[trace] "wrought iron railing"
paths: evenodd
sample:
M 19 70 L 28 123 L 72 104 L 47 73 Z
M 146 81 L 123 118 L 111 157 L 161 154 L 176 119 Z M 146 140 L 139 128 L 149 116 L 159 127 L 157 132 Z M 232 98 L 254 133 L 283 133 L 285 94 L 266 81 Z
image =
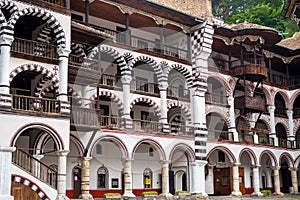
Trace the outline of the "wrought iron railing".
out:
M 58 187 L 57 186 L 57 171 L 54 169 L 41 162 L 37 159 L 35 158 L 31 155 L 19 149 L 17 149 L 12 155 L 12 162 L 17 166 L 24 170 L 28 173 L 45 183 L 54 188 Z

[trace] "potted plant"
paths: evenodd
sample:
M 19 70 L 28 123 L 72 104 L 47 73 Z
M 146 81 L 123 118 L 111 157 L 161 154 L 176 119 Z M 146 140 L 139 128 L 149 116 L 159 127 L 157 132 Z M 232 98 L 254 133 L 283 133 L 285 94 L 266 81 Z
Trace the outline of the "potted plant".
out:
M 34 111 L 42 112 L 43 110 L 43 109 L 42 105 L 38 102 L 34 102 L 32 105 L 31 110 Z
M 189 196 L 190 194 L 190 192 L 183 190 L 177 190 L 176 193 L 176 195 L 181 196 Z
M 104 198 L 121 198 L 121 194 L 117 193 L 106 193 L 102 196 L 104 196 Z
M 155 197 L 159 194 L 155 191 L 144 191 L 146 192 L 142 192 L 142 196 L 145 197 Z

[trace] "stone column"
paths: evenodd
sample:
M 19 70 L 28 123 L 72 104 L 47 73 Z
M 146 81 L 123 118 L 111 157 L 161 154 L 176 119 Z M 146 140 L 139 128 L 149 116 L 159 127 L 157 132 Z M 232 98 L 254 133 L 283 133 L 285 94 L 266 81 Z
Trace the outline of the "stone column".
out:
M 167 161 L 163 161 L 162 164 L 162 191 L 161 196 L 167 197 L 171 197 L 172 196 L 169 192 L 169 162 Z
M 39 177 L 40 173 L 41 173 L 40 168 L 40 163 L 41 165 L 40 160 L 45 156 L 43 155 L 33 155 L 34 158 L 38 160 L 34 160 L 32 164 L 34 165 L 32 167 L 33 173 L 36 177 Z
M 131 197 L 135 197 L 135 196 L 132 192 L 132 164 L 131 160 L 125 160 L 123 163 L 124 179 L 124 192 L 123 197 L 127 198 Z
M 256 166 L 254 166 L 253 171 L 253 181 L 254 193 L 253 191 L 252 195 L 259 196 L 263 196 L 263 195 L 260 191 L 260 183 L 259 168 L 262 166 L 258 165 Z
M 93 199 L 92 195 L 90 193 L 90 172 L 89 174 L 90 168 L 90 160 L 93 158 L 87 157 L 83 157 L 82 162 L 81 160 L 82 165 L 82 169 L 81 184 L 81 198 L 85 200 L 89 200 Z
M 228 103 L 230 107 L 229 111 L 230 121 L 230 126 L 228 130 L 231 132 L 232 132 L 233 136 L 233 141 L 238 142 L 239 142 L 239 138 L 238 133 L 236 129 L 235 119 L 234 104 L 234 97 L 229 96 L 228 99 Z
M 67 161 L 67 156 L 69 152 L 70 151 L 64 150 L 62 151 L 57 151 L 58 161 L 58 166 L 57 183 L 57 189 L 58 195 L 56 199 L 59 200 L 69 200 L 69 199 L 66 195 L 66 179 Z
M 275 117 L 274 113 L 275 109 L 275 106 L 269 106 L 267 107 L 270 115 L 270 127 L 271 131 L 269 135 L 270 137 L 274 139 L 274 146 L 278 146 L 278 139 L 276 135 L 275 124 Z
M 298 194 L 298 183 L 297 174 L 298 168 L 291 168 L 289 169 L 291 172 L 292 186 L 294 191 L 293 192 L 293 193 Z
M 201 161 L 197 161 L 191 164 L 191 169 L 192 174 L 191 181 L 191 193 L 199 195 L 203 198 L 209 197 L 208 196 L 205 190 L 205 166 L 207 163 L 208 162 L 203 160 Z
M 275 190 L 274 194 L 279 195 L 285 195 L 281 192 L 280 191 L 280 179 L 279 172 L 280 166 L 276 166 L 271 169 L 273 169 L 274 177 L 274 190 Z
M 242 196 L 242 193 L 240 192 L 239 181 L 239 169 L 240 163 L 235 163 L 232 167 L 233 183 L 233 190 L 231 194 L 233 196 Z
M 10 83 L 9 84 L 10 66 L 10 55 L 11 45 L 14 39 L 13 36 L 3 35 L 0 38 L 0 80 L 0 94 L 4 94 L 9 95 L 10 93 L 9 89 Z
M 126 74 L 121 77 L 123 92 L 123 101 L 124 107 L 123 114 L 123 118 L 125 118 L 125 128 L 128 129 L 132 129 L 132 120 L 130 116 L 130 84 L 132 79 L 131 75 L 127 74 Z
M 70 50 L 60 48 L 57 50 L 59 57 L 59 94 L 58 98 L 59 100 L 67 102 L 68 100 L 67 94 L 68 82 L 68 58 L 70 51 Z
M 0 147 L 0 191 L 0 200 L 13 200 L 14 198 L 15 197 L 11 196 L 11 179 L 12 171 L 11 173 L 12 165 L 12 152 L 14 152 L 16 148 L 14 147 Z
M 161 112 L 160 123 L 162 123 L 163 129 L 163 133 L 169 134 L 170 133 L 170 129 L 168 124 L 167 113 L 167 93 L 168 83 L 166 82 L 162 82 L 159 84 L 160 96 L 160 104 Z
M 293 132 L 294 127 L 293 118 L 293 110 L 288 110 L 286 111 L 288 118 L 289 132 L 287 138 L 289 142 L 290 140 L 291 146 L 287 146 L 289 147 L 293 147 L 291 148 L 295 147 L 295 136 Z

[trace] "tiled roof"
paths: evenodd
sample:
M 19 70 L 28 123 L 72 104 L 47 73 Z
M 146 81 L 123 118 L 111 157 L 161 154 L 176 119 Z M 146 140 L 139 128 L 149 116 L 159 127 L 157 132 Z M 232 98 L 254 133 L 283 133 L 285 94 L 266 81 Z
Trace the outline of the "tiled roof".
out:
M 279 46 L 281 46 L 289 49 L 294 50 L 300 49 L 300 32 L 296 32 L 293 36 L 294 37 L 288 38 L 283 40 L 276 44 Z
M 229 25 L 230 28 L 234 30 L 249 29 L 264 29 L 275 30 L 275 29 L 265 26 L 251 23 L 249 22 L 242 22 L 244 23 L 236 24 Z

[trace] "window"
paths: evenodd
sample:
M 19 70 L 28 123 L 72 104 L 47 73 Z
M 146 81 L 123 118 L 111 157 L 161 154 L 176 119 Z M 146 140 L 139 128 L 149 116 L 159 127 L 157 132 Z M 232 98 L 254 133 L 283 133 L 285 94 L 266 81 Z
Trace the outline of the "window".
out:
M 218 151 L 218 162 L 225 162 L 225 153 L 222 151 Z
M 103 167 L 102 167 L 98 169 L 98 188 L 107 188 L 108 186 L 108 172 L 107 168 Z
M 102 154 L 102 148 L 101 144 L 97 144 L 96 147 L 96 154 Z
M 151 146 L 149 149 L 149 157 L 154 157 L 154 150 Z
M 146 168 L 144 171 L 143 175 L 144 177 L 144 188 L 152 188 L 152 172 L 150 168 Z

